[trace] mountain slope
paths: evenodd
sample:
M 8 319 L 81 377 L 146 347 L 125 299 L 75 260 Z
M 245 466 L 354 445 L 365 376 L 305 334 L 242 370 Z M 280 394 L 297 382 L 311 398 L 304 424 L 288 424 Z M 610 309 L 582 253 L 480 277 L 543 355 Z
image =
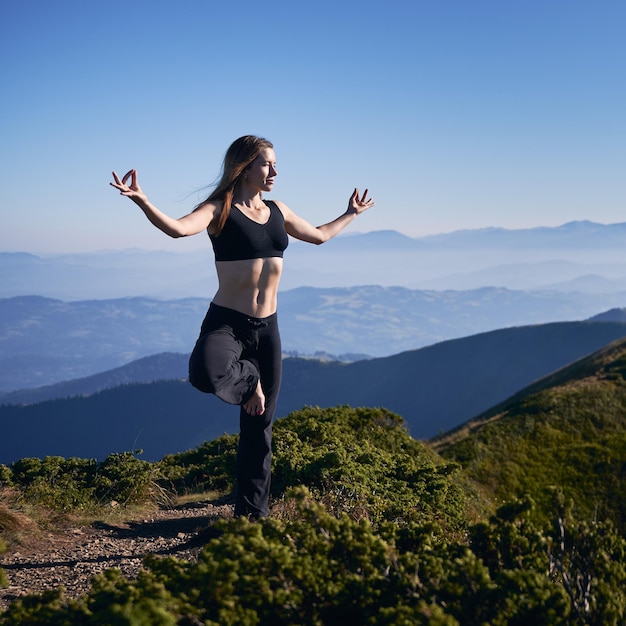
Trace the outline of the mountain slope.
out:
M 626 335 L 626 323 L 568 322 L 498 330 L 388 357 L 347 364 L 299 359 L 286 359 L 277 415 L 281 417 L 306 405 L 325 407 L 341 405 L 384 407 L 404 417 L 412 437 L 429 438 L 453 428 L 510 396 L 534 381 Z M 237 408 L 222 403 L 214 397 L 197 392 L 187 382 L 173 381 L 146 384 L 133 384 L 102 391 L 90 397 L 43 402 L 32 406 L 1 406 L 0 413 L 3 436 L 0 442 L 0 463 L 8 463 L 27 456 L 53 455 L 103 458 L 110 453 L 142 447 L 148 460 L 155 460 L 168 453 L 183 451 L 227 432 L 238 432 Z
M 626 309 L 622 308 L 615 308 L 601 313 L 600 313 L 590 318 L 590 321 L 626 321 Z
M 446 342 L 384 358 L 358 362 L 348 365 L 305 363 L 284 379 L 281 405 L 289 411 L 305 404 L 327 406 L 346 404 L 353 406 L 383 406 L 403 416 L 412 435 L 418 438 L 427 438 L 452 428 L 469 418 L 504 400 L 530 383 L 626 335 L 626 325 L 620 323 L 568 322 L 503 329 Z
M 170 380 L 178 380 L 187 378 L 189 355 L 168 352 L 148 356 L 131 362 L 120 367 L 98 373 L 93 375 L 35 388 L 18 390 L 0 395 L 0 404 L 33 404 L 53 400 L 81 396 L 89 396 L 101 391 L 119 386 Z
M 433 448 L 446 458 L 461 462 L 468 476 L 479 484 L 494 502 L 530 494 L 544 512 L 553 509 L 555 493 L 563 492 L 565 502 L 571 501 L 577 514 L 588 519 L 610 519 L 624 533 L 626 525 L 626 339 L 622 339 L 544 378 L 450 432 L 432 441 Z

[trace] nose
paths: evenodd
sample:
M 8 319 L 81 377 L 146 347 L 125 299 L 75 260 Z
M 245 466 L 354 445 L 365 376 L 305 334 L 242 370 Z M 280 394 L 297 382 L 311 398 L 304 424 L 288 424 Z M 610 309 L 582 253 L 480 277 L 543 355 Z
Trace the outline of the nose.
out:
M 277 171 L 274 165 L 270 165 L 270 176 L 272 177 L 276 176 L 278 172 Z

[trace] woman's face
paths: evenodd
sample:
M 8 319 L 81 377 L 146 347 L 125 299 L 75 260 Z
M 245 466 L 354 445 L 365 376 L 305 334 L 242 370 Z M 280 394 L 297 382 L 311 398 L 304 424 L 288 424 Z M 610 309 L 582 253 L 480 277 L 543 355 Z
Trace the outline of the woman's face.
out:
M 276 166 L 276 157 L 273 149 L 269 148 L 265 148 L 259 154 L 246 171 L 246 183 L 252 187 L 259 191 L 271 191 L 274 184 L 274 179 L 277 175 Z

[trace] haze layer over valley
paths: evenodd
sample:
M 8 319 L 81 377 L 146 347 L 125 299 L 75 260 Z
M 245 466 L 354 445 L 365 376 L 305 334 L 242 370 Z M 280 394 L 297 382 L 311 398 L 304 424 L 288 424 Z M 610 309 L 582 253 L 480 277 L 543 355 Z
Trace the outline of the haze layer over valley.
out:
M 319 248 L 292 240 L 285 254 L 285 266 L 281 287 L 285 291 L 305 286 L 324 288 L 365 285 L 394 286 L 424 290 L 467 290 L 490 286 L 519 290 L 551 290 L 601 294 L 626 291 L 626 223 L 604 225 L 587 221 L 567 223 L 559 227 L 510 230 L 496 228 L 461 231 L 413 239 L 392 230 L 342 235 Z M 0 253 L 0 298 L 22 295 L 38 295 L 65 300 L 102 299 L 141 296 L 162 298 L 211 297 L 217 287 L 210 244 L 207 239 L 206 250 L 185 253 L 133 250 L 120 250 L 64 255 L 36 255 L 25 252 Z

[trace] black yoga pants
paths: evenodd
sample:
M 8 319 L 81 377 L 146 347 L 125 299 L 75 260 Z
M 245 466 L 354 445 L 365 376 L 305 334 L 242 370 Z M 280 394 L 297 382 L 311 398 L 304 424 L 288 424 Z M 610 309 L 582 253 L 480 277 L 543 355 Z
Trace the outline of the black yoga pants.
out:
M 265 412 L 261 415 L 250 415 L 240 408 L 240 433 L 237 457 L 237 482 L 235 514 L 257 518 L 267 516 L 271 477 L 272 424 L 276 408 L 282 373 L 282 350 L 276 313 L 266 318 L 256 318 L 212 303 L 202 324 L 200 334 L 189 361 L 189 379 L 192 385 L 201 391 L 213 394 L 228 403 L 242 405 L 252 396 L 260 379 L 265 399 Z

